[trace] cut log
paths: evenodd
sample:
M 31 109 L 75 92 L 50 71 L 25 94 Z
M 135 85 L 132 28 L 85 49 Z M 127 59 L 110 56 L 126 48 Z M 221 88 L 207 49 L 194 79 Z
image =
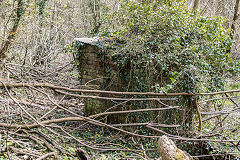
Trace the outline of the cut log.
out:
M 192 159 L 188 154 L 181 150 L 177 148 L 173 141 L 166 136 L 165 135 L 161 137 L 160 136 L 158 143 L 158 147 L 162 160 L 192 160 Z

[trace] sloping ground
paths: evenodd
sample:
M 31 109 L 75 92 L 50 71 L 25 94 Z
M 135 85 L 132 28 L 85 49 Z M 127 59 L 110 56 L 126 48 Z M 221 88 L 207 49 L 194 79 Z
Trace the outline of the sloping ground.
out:
M 79 86 L 78 76 L 75 67 L 72 55 L 60 54 L 52 61 L 48 65 L 42 66 L 31 66 L 18 64 L 17 62 L 6 62 L 1 65 L 0 80 L 1 84 L 0 95 L 0 115 L 1 123 L 5 123 L 11 126 L 32 123 L 38 123 L 41 121 L 58 118 L 67 117 L 71 115 L 69 112 L 72 112 L 81 115 L 83 114 L 83 103 L 80 99 L 59 94 L 52 90 L 52 89 L 40 87 L 37 88 L 33 87 L 19 87 L 21 88 L 9 87 L 5 88 L 4 84 L 13 83 L 19 83 L 17 84 L 26 83 L 26 84 L 33 83 L 50 83 L 53 85 L 72 88 L 78 88 Z M 36 159 L 49 152 L 55 152 L 47 156 L 56 155 L 56 151 L 68 155 L 72 155 L 70 151 L 67 150 L 67 144 L 63 137 L 56 132 L 52 131 L 45 126 L 38 129 L 28 130 L 18 127 L 12 130 L 5 130 L 2 125 L 0 130 L 1 134 L 0 159 Z M 61 109 L 58 107 L 65 107 L 68 112 Z M 63 142 L 56 142 L 62 138 Z M 65 123 L 62 124 L 63 128 Z
M 195 133 L 191 133 L 190 137 L 183 137 L 183 134 L 179 132 L 181 127 L 177 124 L 172 125 L 156 124 L 152 122 L 133 124 L 106 124 L 107 114 L 117 114 L 112 112 L 107 112 L 89 117 L 83 116 L 84 106 L 82 102 L 82 98 L 87 98 L 82 93 L 84 86 L 79 86 L 78 74 L 71 55 L 63 53 L 59 53 L 55 58 L 46 65 L 41 65 L 33 67 L 16 62 L 5 62 L 1 64 L 0 95 L 0 139 L 1 143 L 0 148 L 0 159 L 84 159 L 83 157 L 91 159 L 149 159 L 158 158 L 159 154 L 157 150 L 157 138 L 161 135 L 167 135 L 177 142 L 177 146 L 183 148 L 187 151 L 195 149 L 196 152 L 189 153 L 196 158 L 210 159 L 214 156 L 220 159 L 232 159 L 239 154 L 239 118 L 240 92 L 231 92 L 227 94 L 223 94 L 201 97 L 198 102 L 202 118 L 202 133 L 198 131 L 199 127 L 199 117 L 196 113 L 195 124 Z M 229 90 L 240 88 L 237 80 L 229 86 Z M 173 128 L 177 132 L 173 135 L 166 132 L 165 127 Z M 118 105 L 133 98 L 115 103 Z M 151 108 L 143 111 L 151 113 Z M 136 110 L 133 112 L 142 112 L 143 110 Z M 199 150 L 199 146 L 207 147 Z M 138 129 L 145 128 L 143 132 Z M 202 142 L 208 142 L 209 146 Z

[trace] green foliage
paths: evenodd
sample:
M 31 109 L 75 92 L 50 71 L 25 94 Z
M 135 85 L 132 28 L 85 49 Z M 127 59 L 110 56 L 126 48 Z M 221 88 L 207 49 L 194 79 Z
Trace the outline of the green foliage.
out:
M 43 26 L 43 22 L 45 21 L 43 21 L 46 15 L 45 16 L 46 4 L 47 0 L 39 0 L 41 1 L 37 2 L 38 9 L 38 13 L 40 20 L 40 24 L 41 28 Z M 40 30 L 40 33 L 42 33 L 42 30 Z
M 39 8 L 39 16 L 42 16 L 44 13 L 46 5 L 46 0 L 40 0 L 37 4 Z
M 166 93 L 171 92 L 187 92 L 191 93 L 200 92 L 210 92 L 224 89 L 224 77 L 229 74 L 235 74 L 239 70 L 238 65 L 232 58 L 231 54 L 227 52 L 232 46 L 233 42 L 230 36 L 230 30 L 226 30 L 223 26 L 224 18 L 220 17 L 201 17 L 198 12 L 194 11 L 187 7 L 181 2 L 169 1 L 134 1 L 124 0 L 121 4 L 120 10 L 109 17 L 105 18 L 106 22 L 100 29 L 101 35 L 111 39 L 112 42 L 107 41 L 109 49 L 106 51 L 111 53 L 110 60 L 113 65 L 114 74 L 118 73 L 118 77 L 120 77 L 123 85 L 122 91 L 131 91 L 146 92 L 150 91 Z M 184 106 L 183 110 L 179 111 L 174 111 L 162 112 L 158 116 L 161 123 L 168 124 L 180 122 L 185 127 L 182 131 L 191 130 L 194 111 L 193 112 L 194 105 L 191 97 L 184 97 L 176 104 Z M 145 113 L 133 113 L 128 115 L 127 122 L 154 122 L 158 121 L 156 114 L 151 112 Z M 129 102 L 128 105 L 121 107 L 121 109 L 129 109 L 150 108 L 159 107 L 159 104 L 152 102 Z M 150 135 L 151 133 L 146 133 L 146 128 L 137 128 L 139 134 Z M 77 55 L 81 56 L 81 44 L 76 48 L 80 49 Z M 183 112 L 187 114 L 188 119 L 182 119 Z M 104 58 L 104 52 L 101 52 L 99 56 Z M 103 59 L 103 66 L 109 66 Z M 146 97 L 136 96 L 137 98 L 144 98 Z M 102 43 L 98 47 L 102 48 Z M 201 150 L 197 151 L 200 155 Z
M 224 89 L 223 77 L 228 73 L 233 74 L 238 70 L 236 62 L 232 58 L 231 54 L 226 52 L 234 42 L 231 39 L 229 30 L 224 29 L 223 25 L 224 19 L 220 17 L 201 17 L 198 12 L 194 11 L 187 7 L 181 2 L 177 2 L 171 1 L 167 3 L 161 2 L 133 1 L 125 0 L 121 4 L 121 9 L 110 17 L 108 22 L 119 25 L 116 29 L 115 25 L 109 26 L 107 25 L 101 29 L 104 36 L 110 36 L 118 42 L 118 46 L 114 45 L 114 49 L 112 52 L 112 59 L 114 63 L 120 70 L 120 75 L 128 86 L 128 91 L 152 91 L 167 92 L 171 91 L 182 92 L 208 92 Z
M 12 19 L 14 23 L 14 27 L 18 27 L 16 26 L 18 25 L 20 20 L 21 20 L 21 18 L 25 13 L 25 4 L 23 0 L 14 0 L 14 2 L 17 2 L 17 6 L 14 10 L 15 14 L 14 13 Z

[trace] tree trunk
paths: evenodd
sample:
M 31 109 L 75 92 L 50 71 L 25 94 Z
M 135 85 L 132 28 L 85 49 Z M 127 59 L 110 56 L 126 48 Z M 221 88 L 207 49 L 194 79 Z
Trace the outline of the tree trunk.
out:
M 238 16 L 239 6 L 240 0 L 236 0 L 236 2 L 234 8 L 234 15 L 231 27 L 232 32 L 231 35 L 232 40 L 235 32 L 235 24 L 237 20 L 239 15 Z
M 3 42 L 0 49 L 0 60 L 2 60 L 6 58 L 7 57 L 6 53 L 11 45 L 17 31 L 21 18 L 24 13 L 24 8 L 23 3 L 25 3 L 21 0 L 19 0 L 17 1 L 16 18 L 14 18 L 14 23 L 12 29 L 10 31 L 9 35 L 5 41 L 3 41 Z
M 93 27 L 92 34 L 94 34 L 98 33 L 98 31 L 100 27 L 100 25 L 101 25 L 99 21 L 100 19 L 100 1 L 98 0 L 91 0 L 90 3 L 91 10 L 93 15 L 93 24 L 94 22 Z

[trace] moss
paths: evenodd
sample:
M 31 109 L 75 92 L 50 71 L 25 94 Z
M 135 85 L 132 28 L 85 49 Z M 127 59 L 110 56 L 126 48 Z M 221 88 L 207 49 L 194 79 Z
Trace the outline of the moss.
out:
M 85 112 L 87 115 L 91 115 L 99 113 L 101 113 L 103 109 L 102 108 L 102 104 L 100 100 L 90 99 L 85 99 L 84 102 L 85 108 Z
M 189 159 L 183 151 L 179 149 L 176 149 L 176 157 L 175 155 L 174 160 L 189 160 Z

